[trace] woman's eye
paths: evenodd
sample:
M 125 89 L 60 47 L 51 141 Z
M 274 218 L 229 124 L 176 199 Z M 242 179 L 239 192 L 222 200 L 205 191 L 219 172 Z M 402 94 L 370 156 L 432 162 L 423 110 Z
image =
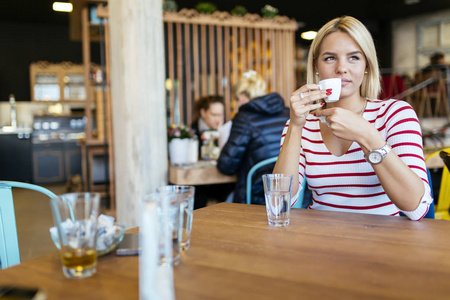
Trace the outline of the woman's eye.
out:
M 329 57 L 325 57 L 324 61 L 330 61 L 334 59 L 334 57 L 330 56 Z
M 358 60 L 361 59 L 357 56 L 352 56 L 351 55 L 350 60 Z

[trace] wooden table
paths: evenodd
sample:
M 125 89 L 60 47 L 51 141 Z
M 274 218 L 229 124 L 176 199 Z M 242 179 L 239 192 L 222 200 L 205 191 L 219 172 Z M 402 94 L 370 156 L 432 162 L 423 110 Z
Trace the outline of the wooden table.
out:
M 448 299 L 450 292 L 450 221 L 425 219 L 418 222 L 399 217 L 293 209 L 291 215 L 291 225 L 284 228 L 274 228 L 267 225 L 265 206 L 221 203 L 195 211 L 191 248 L 183 254 L 181 264 L 174 268 L 174 279 L 177 299 L 411 299 Z M 5 270 L 0 271 L 0 284 L 15 284 L 44 287 L 48 292 L 48 299 L 138 299 L 138 258 L 109 255 L 99 259 L 97 274 L 90 278 L 74 280 L 64 279 L 58 254 L 54 253 Z
M 211 164 L 211 165 L 202 166 L 182 167 L 174 166 L 170 165 L 169 170 L 169 182 L 173 184 L 182 185 L 197 185 L 216 184 L 229 183 L 236 182 L 236 175 L 230 176 L 225 175 L 220 173 L 216 167 L 216 166 Z
M 449 146 L 444 146 L 440 148 L 430 149 L 428 149 L 424 150 L 424 156 L 427 168 L 429 169 L 442 168 L 444 167 L 444 163 L 442 159 L 439 155 L 438 153 L 442 150 L 446 150 L 450 149 Z

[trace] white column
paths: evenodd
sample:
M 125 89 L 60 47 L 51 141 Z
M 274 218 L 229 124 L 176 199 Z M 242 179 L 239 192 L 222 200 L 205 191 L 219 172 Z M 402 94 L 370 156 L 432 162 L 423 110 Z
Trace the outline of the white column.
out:
M 138 226 L 140 202 L 144 194 L 155 191 L 157 187 L 167 183 L 168 163 L 167 154 L 166 113 L 164 83 L 165 77 L 162 8 L 162 0 L 110 0 L 108 5 L 110 21 L 111 37 L 111 81 L 114 151 L 117 220 L 124 223 L 128 228 Z

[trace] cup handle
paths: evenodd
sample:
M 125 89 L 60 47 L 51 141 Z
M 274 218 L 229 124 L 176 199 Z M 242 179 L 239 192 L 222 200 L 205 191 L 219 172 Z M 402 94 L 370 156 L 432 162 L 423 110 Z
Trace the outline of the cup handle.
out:
M 326 120 L 326 116 L 317 116 L 318 119 L 323 123 L 327 125 L 329 125 L 329 124 Z

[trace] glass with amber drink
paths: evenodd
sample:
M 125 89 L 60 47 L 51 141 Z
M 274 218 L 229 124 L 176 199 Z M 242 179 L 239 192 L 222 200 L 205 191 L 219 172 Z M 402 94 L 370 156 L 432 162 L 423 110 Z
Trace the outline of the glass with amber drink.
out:
M 51 205 L 52 213 L 55 225 L 58 231 L 59 242 L 61 246 L 61 257 L 63 273 L 68 278 L 82 278 L 91 276 L 96 273 L 97 259 L 96 243 L 97 241 L 97 223 L 99 211 L 100 199 L 100 194 L 96 193 L 70 193 L 51 199 Z

